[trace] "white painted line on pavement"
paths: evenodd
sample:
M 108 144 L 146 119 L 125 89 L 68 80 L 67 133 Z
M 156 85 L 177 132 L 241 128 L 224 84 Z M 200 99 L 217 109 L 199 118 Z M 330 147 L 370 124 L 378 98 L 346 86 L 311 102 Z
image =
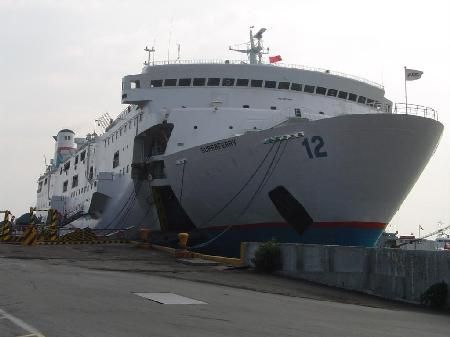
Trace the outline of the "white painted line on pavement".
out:
M 46 337 L 36 329 L 30 325 L 26 323 L 20 319 L 12 315 L 1 309 L 0 310 L 0 314 L 3 315 L 2 318 L 6 318 L 14 324 L 27 332 L 31 334 L 32 335 L 27 335 L 25 336 L 42 337 Z

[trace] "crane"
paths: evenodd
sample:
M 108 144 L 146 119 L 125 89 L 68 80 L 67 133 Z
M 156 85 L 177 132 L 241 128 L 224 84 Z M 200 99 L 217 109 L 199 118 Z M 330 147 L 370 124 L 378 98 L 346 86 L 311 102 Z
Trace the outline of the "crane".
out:
M 447 230 L 448 229 L 450 229 L 450 225 L 449 225 L 445 227 L 437 230 L 433 232 L 427 234 L 419 238 L 410 240 L 406 242 L 404 242 L 396 246 L 396 248 L 398 248 L 405 245 L 410 244 L 417 242 L 419 242 L 424 239 L 435 235 L 441 234 Z

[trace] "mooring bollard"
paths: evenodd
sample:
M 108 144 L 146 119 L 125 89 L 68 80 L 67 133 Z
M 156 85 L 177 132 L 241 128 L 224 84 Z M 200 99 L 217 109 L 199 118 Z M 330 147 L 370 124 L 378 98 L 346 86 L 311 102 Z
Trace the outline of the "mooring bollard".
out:
M 140 240 L 144 242 L 148 242 L 148 241 L 150 237 L 151 230 L 147 228 L 144 228 L 139 230 L 139 236 Z
M 187 233 L 179 233 L 178 236 L 179 242 L 178 242 L 180 249 L 185 249 L 187 248 L 187 244 L 189 236 L 189 234 Z

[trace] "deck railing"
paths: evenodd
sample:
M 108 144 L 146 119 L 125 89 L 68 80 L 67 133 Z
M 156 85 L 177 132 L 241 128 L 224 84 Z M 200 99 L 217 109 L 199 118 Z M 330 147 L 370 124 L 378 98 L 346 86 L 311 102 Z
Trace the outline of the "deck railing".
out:
M 439 120 L 438 116 L 438 112 L 434 109 L 433 108 L 420 105 L 413 104 L 407 103 L 409 104 L 403 103 L 395 103 L 393 111 L 394 114 L 402 114 L 415 115 L 430 118 L 437 120 Z
M 310 67 L 302 65 L 279 63 L 275 63 L 271 64 L 263 62 L 264 65 L 285 68 L 289 68 L 310 71 L 333 75 L 342 77 L 354 80 L 365 83 L 383 90 L 385 88 L 380 84 L 360 77 L 351 75 L 344 73 L 320 68 Z M 181 64 L 242 64 L 248 64 L 248 62 L 241 60 L 222 60 L 214 59 L 212 60 L 181 60 L 159 61 L 153 62 L 148 65 L 151 66 L 172 65 Z

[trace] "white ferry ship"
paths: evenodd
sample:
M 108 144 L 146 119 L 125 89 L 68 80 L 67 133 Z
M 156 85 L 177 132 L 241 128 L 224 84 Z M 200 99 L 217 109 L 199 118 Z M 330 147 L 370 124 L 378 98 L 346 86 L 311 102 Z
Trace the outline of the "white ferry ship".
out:
M 250 31 L 248 47 L 240 52 L 248 54 L 248 61 L 201 61 L 151 62 L 150 56 L 141 74 L 125 76 L 122 82 L 122 103 L 129 105 L 113 120 L 104 116 L 97 121 L 105 127 L 103 134 L 91 134 L 79 139 L 72 130 L 64 129 L 55 136 L 55 158 L 38 180 L 37 208 L 55 207 L 70 225 L 103 229 L 132 228 L 149 228 L 156 233 L 191 232 L 191 246 L 222 254 L 237 254 L 240 241 L 262 241 L 274 238 L 281 242 L 294 242 L 372 246 L 401 205 L 435 151 L 443 130 L 435 110 L 417 105 L 392 104 L 381 85 L 359 78 L 331 71 L 283 64 L 264 64 L 263 29 L 254 34 Z

